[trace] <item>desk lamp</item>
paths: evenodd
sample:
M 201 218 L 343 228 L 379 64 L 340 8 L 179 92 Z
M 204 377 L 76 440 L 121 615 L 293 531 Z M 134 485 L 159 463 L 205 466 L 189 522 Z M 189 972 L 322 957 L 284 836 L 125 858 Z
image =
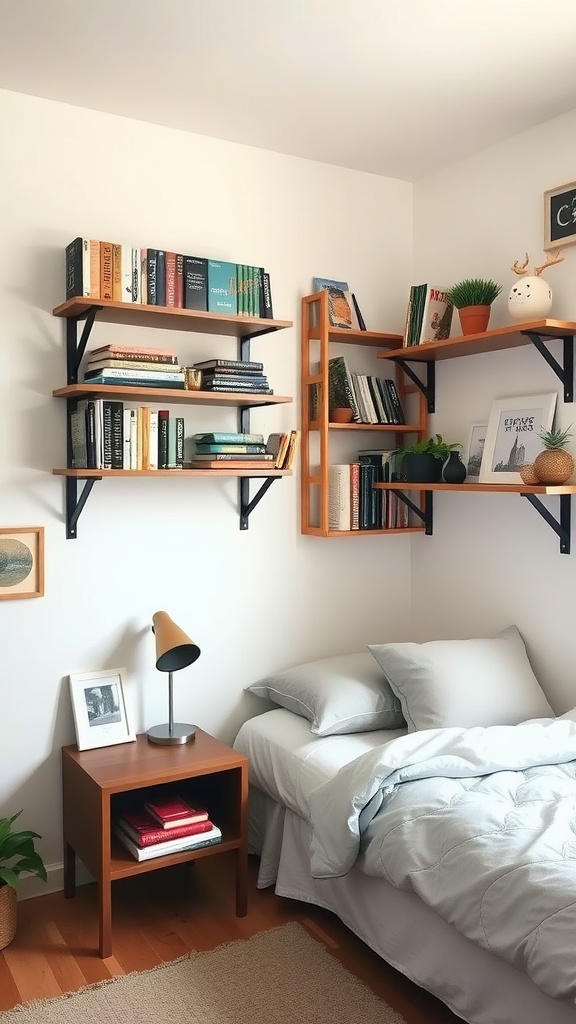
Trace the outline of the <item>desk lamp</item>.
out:
M 185 744 L 193 740 L 195 735 L 195 727 L 192 725 L 174 722 L 173 709 L 173 673 L 194 663 L 200 655 L 200 649 L 173 621 L 165 611 L 158 611 L 153 616 L 153 629 L 156 645 L 156 667 L 160 672 L 169 672 L 169 723 L 152 727 L 147 734 L 150 742 L 164 745 Z

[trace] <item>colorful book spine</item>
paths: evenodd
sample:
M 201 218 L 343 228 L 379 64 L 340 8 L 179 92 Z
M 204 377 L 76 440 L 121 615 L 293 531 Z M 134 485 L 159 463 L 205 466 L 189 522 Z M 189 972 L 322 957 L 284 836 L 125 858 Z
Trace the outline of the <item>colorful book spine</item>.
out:
M 237 314 L 237 297 L 236 264 L 225 261 L 217 261 L 208 259 L 208 310 L 212 312 L 233 315 Z
M 184 308 L 193 310 L 208 311 L 208 286 L 207 259 L 184 255 L 183 260 L 183 290 Z
M 206 433 L 198 433 L 193 435 L 193 441 L 201 443 L 236 444 L 259 444 L 264 442 L 264 438 L 263 434 L 255 433 L 212 432 L 211 432 Z

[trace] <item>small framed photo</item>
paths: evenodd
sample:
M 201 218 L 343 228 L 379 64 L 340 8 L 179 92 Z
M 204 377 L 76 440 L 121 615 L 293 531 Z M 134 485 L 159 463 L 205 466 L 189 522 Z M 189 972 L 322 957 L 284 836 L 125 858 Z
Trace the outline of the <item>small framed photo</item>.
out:
M 74 674 L 69 675 L 70 689 L 78 749 L 84 750 L 135 741 L 136 737 L 127 706 L 124 677 L 126 669 L 111 669 L 92 673 Z
M 576 182 L 572 182 L 544 192 L 544 250 L 552 250 L 568 245 L 576 243 Z
M 466 480 L 469 482 L 475 482 L 479 481 L 481 463 L 486 439 L 487 427 L 487 423 L 475 424 L 471 425 L 468 445 L 466 463 Z
M 542 449 L 542 442 L 539 435 L 542 429 L 548 430 L 552 428 L 557 397 L 556 392 L 496 399 L 492 403 L 480 469 L 480 483 L 489 482 L 507 484 L 522 483 L 519 471 L 523 465 L 532 463 Z
M 1 527 L 0 532 L 0 600 L 32 598 L 44 596 L 44 527 L 17 527 L 7 528 Z

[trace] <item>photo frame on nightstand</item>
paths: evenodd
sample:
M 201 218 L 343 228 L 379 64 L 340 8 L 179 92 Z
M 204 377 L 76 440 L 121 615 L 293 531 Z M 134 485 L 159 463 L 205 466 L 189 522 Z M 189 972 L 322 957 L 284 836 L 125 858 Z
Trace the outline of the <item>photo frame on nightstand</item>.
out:
M 76 673 L 69 676 L 70 690 L 78 750 L 85 750 L 135 741 L 136 737 L 132 717 L 127 705 L 125 679 L 125 668 L 85 673 Z

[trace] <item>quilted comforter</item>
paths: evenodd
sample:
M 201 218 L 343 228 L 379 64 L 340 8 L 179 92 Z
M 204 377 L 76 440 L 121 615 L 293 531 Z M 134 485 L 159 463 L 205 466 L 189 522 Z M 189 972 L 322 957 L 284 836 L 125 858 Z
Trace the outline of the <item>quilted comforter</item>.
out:
M 546 994 L 576 1003 L 576 723 L 566 716 L 503 727 L 429 730 L 399 738 L 356 759 L 310 795 L 313 835 L 311 873 L 317 878 L 344 875 L 357 860 L 366 873 L 382 877 L 400 889 L 412 890 L 461 933 L 525 972 Z

